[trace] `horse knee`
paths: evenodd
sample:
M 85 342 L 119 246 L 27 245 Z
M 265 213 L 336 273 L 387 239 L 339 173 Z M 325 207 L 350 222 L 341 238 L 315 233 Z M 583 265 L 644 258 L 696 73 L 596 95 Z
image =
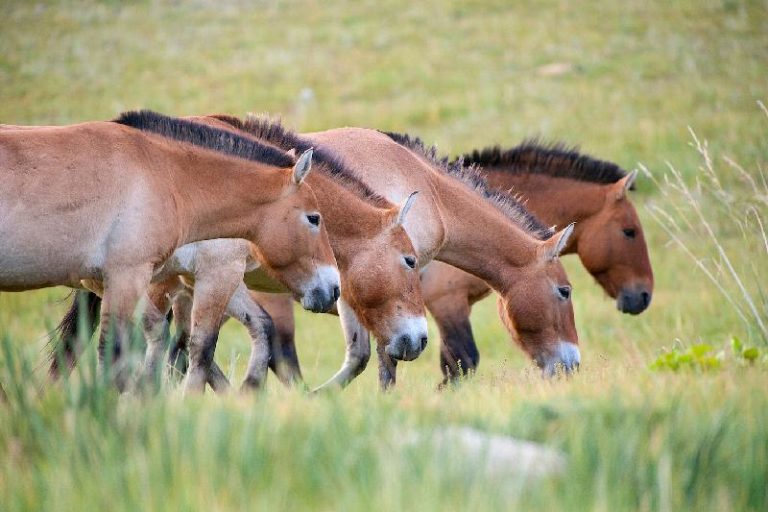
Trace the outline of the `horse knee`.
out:
M 264 312 L 259 316 L 259 325 L 263 336 L 269 346 L 271 346 L 274 339 L 275 339 L 277 332 L 276 328 L 275 323 L 270 315 Z

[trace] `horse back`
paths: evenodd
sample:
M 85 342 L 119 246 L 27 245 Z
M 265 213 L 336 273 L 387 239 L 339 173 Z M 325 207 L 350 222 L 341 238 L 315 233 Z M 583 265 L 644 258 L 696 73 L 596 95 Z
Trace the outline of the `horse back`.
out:
M 109 122 L 96 122 L 69 126 L 0 130 L 0 231 L 0 288 L 9 289 L 39 285 L 87 277 L 99 277 L 110 252 L 141 243 L 152 223 L 163 222 L 164 200 L 168 200 L 169 184 L 162 173 L 151 174 L 149 167 L 163 167 L 163 151 L 152 151 L 152 143 L 135 130 Z

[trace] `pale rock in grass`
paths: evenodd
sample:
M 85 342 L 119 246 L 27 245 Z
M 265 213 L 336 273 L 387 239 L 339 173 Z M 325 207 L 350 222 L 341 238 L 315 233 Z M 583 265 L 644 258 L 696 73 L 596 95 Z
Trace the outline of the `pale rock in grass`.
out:
M 574 65 L 572 63 L 564 62 L 555 62 L 538 67 L 536 71 L 539 76 L 558 76 L 563 75 L 569 73 L 575 69 Z
M 452 459 L 461 461 L 462 466 L 471 468 L 472 473 L 476 475 L 481 472 L 484 477 L 502 481 L 538 480 L 543 478 L 564 475 L 568 462 L 562 452 L 533 442 L 516 439 L 508 436 L 487 433 L 468 427 L 451 426 L 437 428 L 431 431 L 412 431 L 402 438 L 401 442 L 408 447 L 419 446 L 426 446 L 440 454 L 446 454 Z

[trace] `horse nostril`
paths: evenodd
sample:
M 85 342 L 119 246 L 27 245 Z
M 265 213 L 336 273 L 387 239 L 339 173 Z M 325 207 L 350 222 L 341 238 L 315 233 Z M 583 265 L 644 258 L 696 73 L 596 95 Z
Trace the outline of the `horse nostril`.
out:
M 340 296 L 340 287 L 338 286 L 334 286 L 333 291 L 333 300 L 336 301 Z
M 651 296 L 649 292 L 643 291 L 641 295 L 642 304 L 644 308 L 648 306 L 650 302 L 651 298 Z
M 422 336 L 420 339 L 421 349 L 422 351 L 426 348 L 428 340 L 429 339 L 425 336 Z

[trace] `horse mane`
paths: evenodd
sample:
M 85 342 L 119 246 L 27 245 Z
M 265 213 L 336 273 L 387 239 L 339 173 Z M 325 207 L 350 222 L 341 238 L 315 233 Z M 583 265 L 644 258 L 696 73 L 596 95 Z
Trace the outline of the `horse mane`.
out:
M 492 189 L 480 172 L 478 166 L 465 163 L 462 158 L 452 161 L 446 156 L 439 155 L 435 145 L 427 147 L 419 137 L 413 137 L 408 134 L 383 131 L 383 133 L 399 144 L 419 154 L 441 172 L 460 181 L 471 190 L 483 197 L 513 222 L 529 234 L 540 240 L 546 240 L 555 234 L 554 229 L 546 226 L 529 211 L 525 207 L 519 198 L 510 194 Z
M 279 149 L 233 132 L 189 120 L 172 117 L 148 110 L 122 112 L 113 122 L 159 135 L 238 158 L 283 168 L 295 166 L 295 159 L 287 153 Z
M 283 126 L 280 120 L 261 115 L 248 114 L 244 121 L 236 117 L 225 115 L 211 116 L 232 125 L 236 129 L 252 135 L 257 138 L 285 150 L 295 149 L 300 153 L 314 146 L 309 139 L 300 136 L 290 129 Z M 319 169 L 340 184 L 362 199 L 380 208 L 392 208 L 391 202 L 368 187 L 344 162 L 337 154 L 324 147 L 314 147 L 313 157 L 313 161 L 319 165 Z
M 475 150 L 461 157 L 465 165 L 477 165 L 481 167 L 491 167 L 514 174 L 537 174 L 599 184 L 613 184 L 628 175 L 619 165 L 580 153 L 578 146 L 568 146 L 562 142 L 545 143 L 535 138 L 525 140 L 518 146 L 505 150 L 498 146 L 488 147 L 481 150 Z

